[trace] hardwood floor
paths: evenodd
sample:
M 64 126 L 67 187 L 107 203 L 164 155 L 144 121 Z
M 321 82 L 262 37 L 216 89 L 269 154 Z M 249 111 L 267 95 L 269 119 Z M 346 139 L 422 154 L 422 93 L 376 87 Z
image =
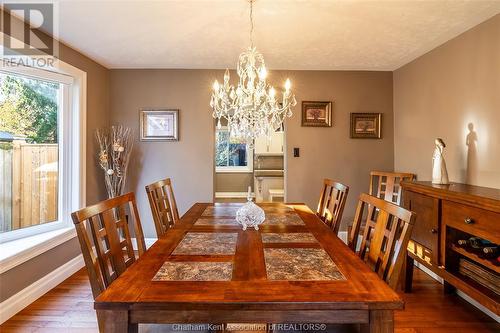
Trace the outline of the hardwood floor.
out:
M 500 332 L 500 325 L 468 303 L 456 295 L 443 295 L 442 286 L 420 270 L 415 268 L 413 294 L 403 294 L 406 304 L 405 311 L 395 311 L 396 333 L 424 333 L 442 332 L 446 333 L 479 332 L 483 333 L 492 332 Z M 64 332 L 73 333 L 86 332 L 97 332 L 97 325 L 89 282 L 84 269 L 78 272 L 12 318 L 0 326 L 0 333 L 21 332 L 53 333 Z M 148 327 L 140 329 L 143 332 L 162 331 L 157 328 Z

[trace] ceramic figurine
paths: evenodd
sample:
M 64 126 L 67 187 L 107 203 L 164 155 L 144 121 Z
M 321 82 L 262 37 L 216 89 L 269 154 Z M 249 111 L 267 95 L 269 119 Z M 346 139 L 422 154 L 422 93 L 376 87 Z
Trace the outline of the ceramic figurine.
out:
M 435 140 L 435 149 L 433 155 L 432 181 L 433 184 L 449 184 L 448 174 L 445 161 L 443 155 L 443 151 L 446 146 L 444 142 L 440 137 Z

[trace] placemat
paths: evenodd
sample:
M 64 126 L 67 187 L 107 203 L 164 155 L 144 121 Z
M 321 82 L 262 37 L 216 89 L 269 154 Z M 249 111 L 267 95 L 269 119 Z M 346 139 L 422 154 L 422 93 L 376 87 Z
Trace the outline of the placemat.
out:
M 265 248 L 264 251 L 267 275 L 269 280 L 300 280 L 304 281 L 319 280 L 345 280 L 345 278 L 327 253 L 322 249 L 298 248 Z

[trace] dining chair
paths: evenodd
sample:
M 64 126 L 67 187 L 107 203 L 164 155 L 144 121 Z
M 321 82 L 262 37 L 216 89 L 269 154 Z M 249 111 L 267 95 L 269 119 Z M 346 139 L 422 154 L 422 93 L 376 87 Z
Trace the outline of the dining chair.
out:
M 146 251 L 143 232 L 138 212 L 134 193 L 127 194 L 106 200 L 82 209 L 71 214 L 76 230 L 89 278 L 94 299 L 100 294 L 119 276 L 131 265 L 136 261 L 130 234 L 129 224 L 132 223 L 137 243 L 139 257 Z
M 165 234 L 170 227 L 179 221 L 179 215 L 171 181 L 169 177 L 168 179 L 161 180 L 145 186 L 154 222 L 157 235 L 159 237 Z
M 324 222 L 337 234 L 341 223 L 343 212 L 349 189 L 349 187 L 341 183 L 336 182 L 330 179 L 324 179 L 317 210 L 316 215 Z
M 362 224 L 366 221 L 361 243 L 360 250 L 358 254 L 378 275 L 388 283 L 391 288 L 396 289 L 400 276 L 406 254 L 406 250 L 411 234 L 415 219 L 415 213 L 405 209 L 395 204 L 375 197 L 363 192 L 360 196 L 352 229 L 349 246 L 354 251 L 356 251 L 358 235 Z
M 401 181 L 409 181 L 413 180 L 417 177 L 412 173 L 377 171 L 371 171 L 370 175 L 369 194 L 378 198 L 400 205 L 402 196 L 402 189 L 400 185 Z M 348 241 L 352 242 L 351 236 L 353 236 L 352 231 L 352 225 L 348 227 Z M 361 226 L 358 236 L 364 231 L 364 226 Z
M 401 181 L 411 181 L 415 179 L 415 175 L 411 173 L 394 172 L 374 171 L 370 171 L 370 181 L 369 194 L 393 203 L 400 205 L 402 189 L 400 185 Z

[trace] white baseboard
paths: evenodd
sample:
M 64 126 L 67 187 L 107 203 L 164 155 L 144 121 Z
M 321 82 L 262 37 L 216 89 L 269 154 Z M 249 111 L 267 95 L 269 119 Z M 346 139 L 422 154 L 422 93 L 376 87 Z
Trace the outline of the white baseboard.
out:
M 422 264 L 416 261 L 414 261 L 414 266 L 418 268 L 424 272 L 435 280 L 441 284 L 445 283 L 444 282 L 444 280 L 429 269 Z
M 469 296 L 463 292 L 459 290 L 457 290 L 456 294 L 474 306 L 497 322 L 500 323 L 500 316 L 497 315 L 485 307 Z
M 457 295 L 471 304 L 490 317 L 496 321 L 500 323 L 500 316 L 497 315 L 479 303 L 463 292 L 457 289 Z M 444 280 L 440 277 L 423 265 L 415 261 L 414 262 L 415 267 L 419 268 L 434 279 L 440 283 L 443 284 Z
M 215 192 L 215 198 L 221 199 L 226 198 L 230 199 L 231 198 L 247 198 L 248 194 L 248 192 Z M 251 196 L 251 197 L 255 197 L 255 195 L 252 191 Z
M 0 324 L 4 323 L 7 320 L 29 305 L 43 295 L 52 289 L 75 273 L 84 266 L 83 256 L 79 255 L 38 280 L 1 303 L 0 304 Z

